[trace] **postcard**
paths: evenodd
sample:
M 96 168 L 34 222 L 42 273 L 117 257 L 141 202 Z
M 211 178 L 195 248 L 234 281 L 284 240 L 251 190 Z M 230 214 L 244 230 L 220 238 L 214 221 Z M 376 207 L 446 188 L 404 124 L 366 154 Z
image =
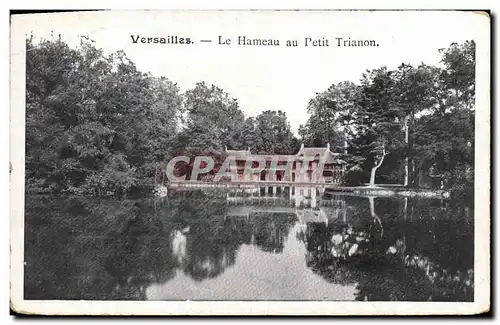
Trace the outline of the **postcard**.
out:
M 112 10 L 11 15 L 11 150 L 10 154 L 11 236 L 11 307 L 16 313 L 46 315 L 465 315 L 487 312 L 490 308 L 490 20 L 489 12 L 459 11 L 213 10 L 127 11 Z

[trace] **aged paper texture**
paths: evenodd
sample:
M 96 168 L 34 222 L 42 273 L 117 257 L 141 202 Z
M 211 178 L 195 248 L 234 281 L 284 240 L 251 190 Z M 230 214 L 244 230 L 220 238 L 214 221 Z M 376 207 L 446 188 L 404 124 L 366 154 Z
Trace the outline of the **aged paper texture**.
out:
M 11 20 L 11 307 L 18 313 L 56 315 L 390 315 L 477 314 L 490 309 L 490 19 L 488 13 L 467 11 L 195 10 L 193 11 L 115 11 L 12 15 Z

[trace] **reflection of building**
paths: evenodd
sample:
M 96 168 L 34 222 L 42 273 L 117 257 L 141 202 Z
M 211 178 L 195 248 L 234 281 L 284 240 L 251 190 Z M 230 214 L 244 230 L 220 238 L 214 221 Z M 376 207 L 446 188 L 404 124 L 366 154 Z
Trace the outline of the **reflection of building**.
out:
M 340 183 L 345 169 L 346 162 L 340 159 L 340 154 L 331 152 L 329 143 L 326 147 L 313 147 L 307 148 L 302 145 L 298 153 L 294 155 L 264 155 L 252 154 L 249 147 L 247 150 L 226 150 L 226 155 L 235 158 L 238 172 L 238 180 L 243 181 L 266 181 L 289 182 Z M 251 166 L 255 169 L 258 165 L 258 161 L 265 161 L 266 165 L 260 174 L 244 175 L 245 167 Z M 322 165 L 323 173 L 319 175 L 321 168 Z
M 233 191 L 228 195 L 227 199 L 230 204 L 226 214 L 227 218 L 243 220 L 252 225 L 252 234 L 255 238 L 250 242 L 256 245 L 265 251 L 277 253 L 282 252 L 288 232 L 294 224 L 298 224 L 298 229 L 303 229 L 307 224 L 314 223 L 324 223 L 328 226 L 329 220 L 345 219 L 346 206 L 344 198 L 340 197 L 322 197 L 321 189 L 311 188 L 297 188 L 294 195 L 291 199 L 286 195 L 278 198 L 273 195 L 265 196 L 250 196 L 243 190 L 237 190 Z M 291 189 L 287 189 L 291 194 Z M 272 204 L 268 204 L 271 200 Z
M 279 228 L 274 226 L 274 222 L 282 219 L 286 216 L 293 217 L 293 223 L 297 222 L 299 232 L 307 231 L 308 225 L 317 224 L 321 224 L 327 227 L 332 222 L 340 222 L 342 223 L 346 221 L 346 206 L 345 197 L 341 196 L 329 196 L 323 197 L 321 189 L 301 187 L 297 187 L 290 199 L 286 196 L 278 198 L 271 194 L 268 196 L 246 196 L 244 191 L 233 191 L 228 195 L 227 199 L 231 204 L 227 212 L 227 217 L 234 218 L 240 218 L 254 224 L 255 220 L 267 219 L 265 216 L 273 218 L 267 220 L 267 226 L 254 228 L 257 232 L 255 245 L 260 246 L 264 246 L 269 249 L 264 251 L 281 252 L 285 238 L 284 233 Z M 265 243 L 259 243 L 260 239 L 265 238 Z M 269 199 L 273 199 L 271 205 L 267 204 Z M 291 194 L 293 189 L 286 188 Z M 259 234 L 266 234 L 261 238 Z
M 346 204 L 345 197 L 338 195 L 324 195 L 324 188 L 286 186 L 282 186 L 278 189 L 285 195 L 276 196 L 276 190 L 262 193 L 258 187 L 256 192 L 252 189 L 244 189 L 228 191 L 226 195 L 226 200 L 232 205 L 229 210 L 228 215 L 235 216 L 248 216 L 251 212 L 288 213 L 297 214 L 299 221 L 302 220 L 301 216 L 305 216 L 305 219 L 310 219 L 308 213 L 303 212 L 310 209 L 315 216 L 315 220 L 337 219 L 340 218 L 345 221 L 346 215 Z M 270 201 L 273 204 L 269 205 Z
M 236 253 L 241 245 L 252 245 L 261 251 L 273 254 L 283 254 L 292 230 L 295 237 L 298 231 L 303 230 L 310 224 L 320 223 L 328 226 L 330 223 L 345 219 L 345 197 L 340 195 L 336 196 L 325 195 L 323 189 L 302 185 L 295 188 L 293 196 L 289 186 L 283 186 L 284 191 L 291 195 L 276 196 L 271 194 L 267 196 L 254 194 L 251 189 L 234 189 L 229 191 L 223 208 L 211 210 L 208 218 L 206 209 L 199 209 L 200 216 L 204 218 L 189 218 L 187 230 L 181 230 L 177 227 L 171 231 L 172 253 L 176 267 L 191 278 L 197 281 L 217 277 L 236 262 Z

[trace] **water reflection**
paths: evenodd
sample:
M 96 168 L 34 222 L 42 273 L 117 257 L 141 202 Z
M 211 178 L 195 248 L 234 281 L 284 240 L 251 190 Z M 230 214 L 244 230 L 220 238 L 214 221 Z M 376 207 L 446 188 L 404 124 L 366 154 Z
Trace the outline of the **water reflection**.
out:
M 162 201 L 118 201 L 70 198 L 27 197 L 25 249 L 25 299 L 161 299 L 218 299 L 257 300 L 261 299 L 306 300 L 354 300 L 471 301 L 473 297 L 473 210 L 447 203 L 426 200 L 388 199 L 333 195 L 318 189 L 296 188 L 279 188 L 275 191 L 191 191 L 172 193 Z

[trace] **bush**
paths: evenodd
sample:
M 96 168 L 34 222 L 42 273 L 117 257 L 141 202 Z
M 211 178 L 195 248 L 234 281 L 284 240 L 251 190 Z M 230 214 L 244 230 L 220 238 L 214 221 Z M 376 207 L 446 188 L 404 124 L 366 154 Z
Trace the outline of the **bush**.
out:
M 347 170 L 344 174 L 342 184 L 346 186 L 359 186 L 363 184 L 363 183 L 367 178 L 367 176 L 363 170 L 359 165 L 357 165 Z
M 136 185 L 136 179 L 128 172 L 124 172 L 112 170 L 106 168 L 103 172 L 94 174 L 88 177 L 84 184 L 82 185 L 81 189 L 83 193 L 88 194 L 101 196 L 120 195 L 126 194 L 130 189 Z

